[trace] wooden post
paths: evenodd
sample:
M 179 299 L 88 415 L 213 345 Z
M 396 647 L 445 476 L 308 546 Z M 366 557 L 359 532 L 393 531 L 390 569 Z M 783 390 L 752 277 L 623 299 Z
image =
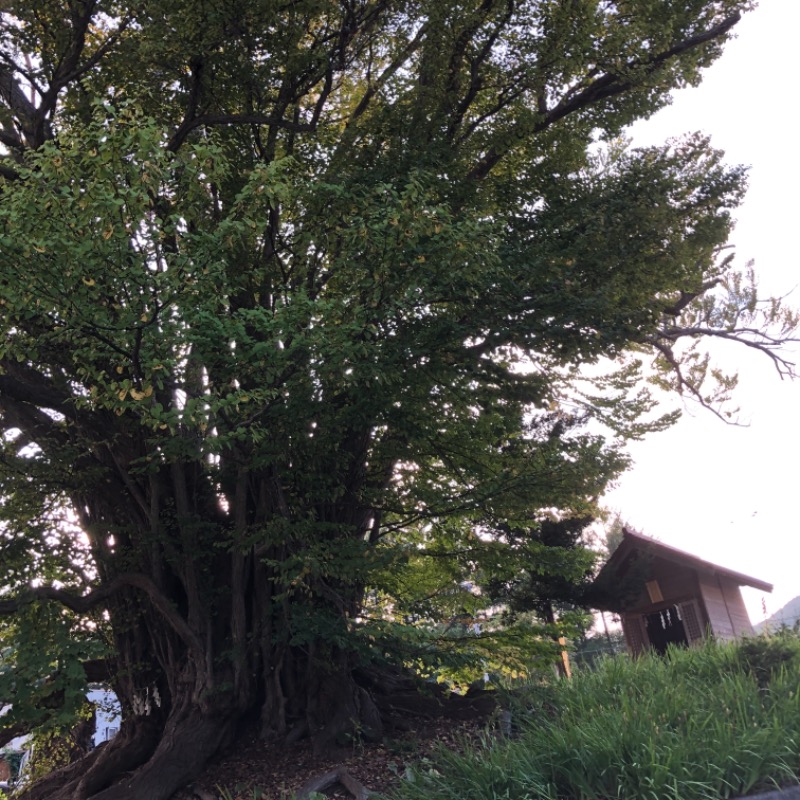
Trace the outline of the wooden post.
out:
M 568 652 L 567 650 L 565 637 L 560 636 L 558 640 L 560 647 L 561 645 L 560 661 L 558 665 L 558 671 L 561 676 L 567 678 L 571 678 L 571 669 Z

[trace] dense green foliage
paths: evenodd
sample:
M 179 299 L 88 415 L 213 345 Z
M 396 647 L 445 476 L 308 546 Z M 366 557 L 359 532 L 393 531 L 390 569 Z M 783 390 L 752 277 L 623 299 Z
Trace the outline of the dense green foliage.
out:
M 640 151 L 625 146 L 625 126 L 656 111 L 714 61 L 749 0 L 547 2 L 543 0 L 136 0 L 13 0 L 0 5 L 0 571 L 1 701 L 28 682 L 5 722 L 46 723 L 75 706 L 80 694 L 79 661 L 101 644 L 125 720 L 115 744 L 45 790 L 51 797 L 164 798 L 255 716 L 267 737 L 311 736 L 321 748 L 346 731 L 379 736 L 381 723 L 365 673 L 387 663 L 429 669 L 526 669 L 564 629 L 552 603 L 577 604 L 592 565 L 579 533 L 604 488 L 626 465 L 625 442 L 675 420 L 660 414 L 644 380 L 678 388 L 715 407 L 734 383 L 711 368 L 701 348 L 708 336 L 744 342 L 772 354 L 796 323 L 777 303 L 759 304 L 753 282 L 720 256 L 745 179 L 699 134 Z M 52 648 L 29 657 L 43 619 Z M 136 776 L 123 786 L 107 788 L 126 771 Z
M 602 660 L 592 670 L 579 672 L 571 682 L 534 684 L 519 693 L 511 707 L 518 736 L 511 740 L 489 738 L 481 748 L 469 748 L 463 755 L 443 751 L 434 764 L 418 770 L 394 795 L 399 800 L 427 799 L 492 800 L 523 797 L 532 800 L 583 800 L 640 798 L 644 800 L 718 800 L 800 781 L 800 641 L 791 634 L 773 639 L 750 640 L 741 645 L 707 645 L 697 649 L 671 649 L 667 657 L 646 656 L 633 661 L 625 657 Z

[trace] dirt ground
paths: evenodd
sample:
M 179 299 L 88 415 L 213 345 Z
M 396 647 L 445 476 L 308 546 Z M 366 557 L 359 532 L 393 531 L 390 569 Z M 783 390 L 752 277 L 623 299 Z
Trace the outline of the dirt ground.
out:
M 322 757 L 315 756 L 308 743 L 302 742 L 286 747 L 277 747 L 253 737 L 240 740 L 233 752 L 209 766 L 200 778 L 188 789 L 175 796 L 174 800 L 215 800 L 223 796 L 243 800 L 287 800 L 312 780 L 334 770 L 343 768 L 369 792 L 385 793 L 404 779 L 405 771 L 414 764 L 425 764 L 439 747 L 462 749 L 467 741 L 475 741 L 491 728 L 496 706 L 492 693 L 481 693 L 476 696 L 426 697 L 402 697 L 393 705 L 397 723 L 379 743 L 356 742 Z M 328 797 L 352 800 L 353 794 L 338 782 L 324 792 Z

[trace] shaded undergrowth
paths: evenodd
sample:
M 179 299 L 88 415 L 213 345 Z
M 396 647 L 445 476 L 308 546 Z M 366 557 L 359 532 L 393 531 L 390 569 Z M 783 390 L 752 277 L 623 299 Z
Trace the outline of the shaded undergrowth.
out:
M 441 751 L 434 764 L 420 765 L 394 794 L 395 800 L 428 800 L 432 798 L 467 800 L 707 800 L 734 797 L 798 781 L 800 765 L 800 642 L 796 635 L 786 634 L 766 639 L 753 639 L 737 645 L 706 645 L 699 648 L 671 650 L 667 657 L 646 656 L 634 661 L 625 657 L 602 660 L 593 670 L 577 674 L 570 682 L 541 682 L 509 695 L 512 729 L 510 738 L 487 737 L 480 745 L 467 745 L 463 753 Z

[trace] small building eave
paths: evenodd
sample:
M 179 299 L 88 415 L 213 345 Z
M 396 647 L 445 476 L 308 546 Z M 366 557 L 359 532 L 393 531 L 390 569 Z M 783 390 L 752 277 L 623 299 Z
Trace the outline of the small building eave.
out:
M 726 578 L 741 586 L 748 586 L 761 591 L 770 593 L 774 590 L 772 584 L 754 577 L 727 568 L 700 558 L 675 547 L 663 543 L 638 532 L 626 528 L 623 532 L 623 540 L 600 571 L 595 580 L 600 585 L 613 581 L 618 572 L 624 573 L 626 561 L 637 551 L 652 557 L 658 557 L 684 567 L 719 578 Z

